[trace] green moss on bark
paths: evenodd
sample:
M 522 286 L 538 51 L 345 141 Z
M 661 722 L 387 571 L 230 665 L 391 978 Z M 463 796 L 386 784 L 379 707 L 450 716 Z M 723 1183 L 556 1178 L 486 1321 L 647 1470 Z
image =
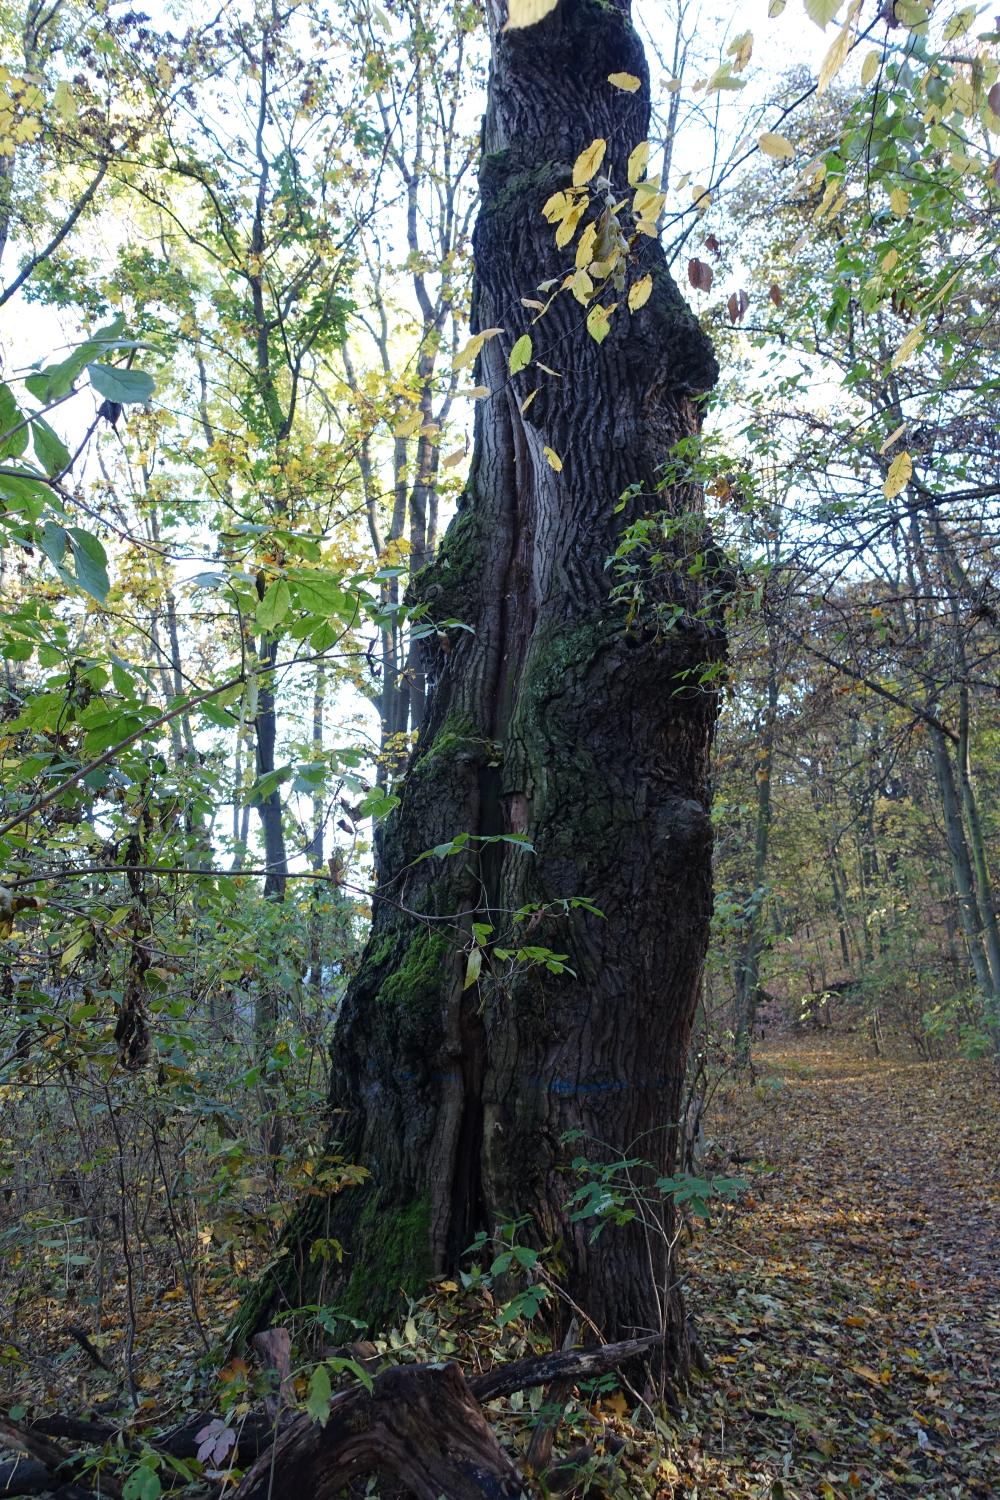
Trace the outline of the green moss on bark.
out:
M 421 1013 L 439 1004 L 442 986 L 442 970 L 448 961 L 451 949 L 447 938 L 441 933 L 421 927 L 412 937 L 399 964 L 381 984 L 376 998 L 378 1003 L 394 1005 L 410 1013 Z
M 368 1199 L 358 1218 L 353 1236 L 354 1262 L 341 1304 L 347 1314 L 377 1326 L 386 1320 L 401 1293 L 418 1295 L 433 1272 L 430 1254 L 430 1198 L 426 1193 L 400 1209 L 396 1208 L 374 1193 Z

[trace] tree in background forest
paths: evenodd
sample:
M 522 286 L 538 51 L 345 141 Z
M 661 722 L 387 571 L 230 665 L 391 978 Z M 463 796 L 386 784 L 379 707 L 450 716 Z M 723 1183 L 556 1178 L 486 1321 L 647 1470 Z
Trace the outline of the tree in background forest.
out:
M 702 681 L 723 645 L 701 585 L 681 569 L 661 575 L 654 602 L 675 612 L 671 630 L 654 608 L 630 621 L 609 606 L 607 563 L 621 531 L 653 500 L 697 529 L 698 490 L 684 485 L 661 494 L 661 472 L 675 441 L 698 431 L 698 399 L 716 379 L 712 350 L 672 283 L 642 207 L 656 196 L 636 169 L 649 124 L 648 73 L 626 3 L 568 0 L 530 29 L 504 29 L 505 9 L 490 0 L 493 57 L 481 168 L 473 320 L 479 380 L 492 394 L 479 408 L 470 478 L 436 562 L 416 575 L 411 593 L 464 628 L 441 629 L 424 656 L 433 688 L 425 727 L 385 829 L 372 933 L 334 1031 L 331 1101 L 340 1152 L 370 1169 L 372 1182 L 327 1204 L 313 1198 L 293 1230 L 291 1271 L 303 1271 L 315 1239 L 343 1246 L 344 1269 L 326 1268 L 326 1293 L 366 1318 L 382 1314 L 387 1294 L 453 1268 L 477 1231 L 527 1217 L 536 1243 L 558 1243 L 568 1290 L 609 1338 L 670 1325 L 672 1361 L 684 1368 L 686 1338 L 665 1237 L 651 1245 L 641 1222 L 595 1246 L 586 1226 L 571 1221 L 565 1179 L 566 1135 L 582 1136 L 598 1157 L 641 1154 L 669 1168 L 711 908 L 708 760 L 717 697 Z M 578 224 L 588 244 L 577 265 L 604 279 L 619 307 L 586 311 L 568 286 L 562 249 Z M 265 1278 L 257 1320 L 281 1304 L 281 1289 Z M 551 221 L 574 219 L 554 244 L 543 207 Z

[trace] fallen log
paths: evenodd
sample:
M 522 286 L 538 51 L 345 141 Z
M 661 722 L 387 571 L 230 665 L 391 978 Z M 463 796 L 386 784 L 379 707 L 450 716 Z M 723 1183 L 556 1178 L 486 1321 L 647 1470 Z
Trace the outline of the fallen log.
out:
M 307 1492 L 317 1500 L 330 1500 L 348 1481 L 376 1471 L 399 1482 L 418 1500 L 491 1500 L 524 1494 L 523 1481 L 499 1448 L 481 1412 L 479 1403 L 552 1382 L 595 1378 L 655 1348 L 664 1336 L 653 1335 L 640 1339 L 526 1358 L 466 1379 L 456 1365 L 397 1367 L 376 1376 L 372 1394 L 358 1386 L 332 1397 L 329 1418 L 322 1428 L 305 1415 L 294 1419 L 244 1477 L 232 1500 L 265 1500 L 279 1482 L 283 1493 Z
M 359 1384 L 333 1395 L 323 1425 L 302 1413 L 277 1427 L 271 1416 L 251 1416 L 238 1429 L 237 1462 L 251 1462 L 231 1500 L 267 1500 L 277 1494 L 300 1494 L 314 1500 L 331 1500 L 349 1481 L 377 1472 L 396 1481 L 416 1500 L 515 1500 L 526 1493 L 519 1471 L 500 1447 L 479 1404 L 532 1387 L 593 1379 L 652 1350 L 662 1342 L 662 1334 L 642 1338 L 530 1357 L 467 1377 L 456 1364 L 397 1366 L 375 1375 L 371 1391 Z M 64 1500 L 91 1500 L 85 1459 L 51 1441 L 57 1436 L 95 1445 L 126 1436 L 113 1424 L 66 1417 L 41 1418 L 24 1427 L 0 1415 L 0 1443 L 29 1455 L 29 1459 L 0 1463 L 0 1496 L 33 1496 L 62 1483 Z M 149 1446 L 179 1459 L 195 1456 L 199 1432 L 216 1414 L 199 1411 L 160 1437 L 143 1436 Z M 101 1476 L 101 1495 L 117 1498 L 121 1490 L 105 1469 Z
M 519 1474 L 499 1446 L 457 1364 L 441 1366 L 418 1365 L 389 1368 L 376 1377 L 371 1393 L 359 1386 L 333 1396 L 324 1426 L 300 1416 L 279 1434 L 271 1449 L 255 1462 L 234 1493 L 234 1500 L 265 1500 L 275 1492 L 307 1494 L 314 1500 L 332 1500 L 349 1481 L 377 1471 L 402 1483 L 415 1500 L 514 1500 L 525 1493 Z

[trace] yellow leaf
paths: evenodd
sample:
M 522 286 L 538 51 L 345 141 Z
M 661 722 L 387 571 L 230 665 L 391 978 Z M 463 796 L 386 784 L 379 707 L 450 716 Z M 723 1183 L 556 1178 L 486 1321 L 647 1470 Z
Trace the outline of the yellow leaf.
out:
M 594 292 L 594 284 L 591 277 L 586 269 L 579 268 L 571 279 L 570 288 L 576 300 L 582 305 L 586 306 Z
M 573 237 L 581 219 L 589 206 L 589 195 L 585 194 L 577 200 L 558 227 L 555 238 L 557 247 L 562 248 L 569 244 Z
M 628 162 L 628 182 L 631 187 L 638 187 L 646 172 L 651 154 L 651 143 L 647 140 L 638 144 L 630 154 Z
M 492 393 L 491 388 L 484 385 L 478 385 L 471 388 L 467 388 L 457 393 L 469 399 L 478 400 L 488 398 Z
M 585 227 L 581 236 L 576 255 L 576 265 L 578 269 L 586 269 L 593 258 L 597 237 L 597 225 L 592 221 Z
M 486 341 L 505 331 L 501 328 L 492 328 L 473 335 L 465 346 L 454 358 L 452 367 L 456 371 L 466 366 L 473 364 Z
M 862 0 L 853 0 L 848 12 L 845 22 L 823 60 L 820 67 L 818 82 L 818 93 L 824 92 L 842 67 L 850 48 L 850 29 Z
M 761 150 L 768 156 L 776 160 L 793 158 L 795 151 L 795 147 L 786 137 L 774 132 L 765 132 L 759 137 L 758 144 Z
M 878 73 L 883 61 L 883 53 L 877 50 L 872 50 L 866 56 L 862 67 L 861 78 L 862 86 L 866 88 L 870 85 Z
M 405 418 L 394 427 L 394 435 L 398 437 L 409 437 L 416 433 L 423 423 L 423 415 L 420 411 Z
M 630 310 L 634 312 L 638 310 L 648 302 L 653 288 L 652 274 L 648 274 L 633 284 L 628 293 L 628 305 Z
M 896 369 L 906 362 L 919 345 L 923 335 L 923 328 L 921 326 L 912 330 L 905 338 L 893 357 L 892 362 L 892 368 Z
M 536 24 L 556 8 L 559 0 L 509 0 L 509 18 L 503 30 L 521 29 Z
M 711 194 L 708 188 L 702 184 L 695 184 L 691 189 L 692 202 L 700 213 L 706 212 L 711 202 Z
M 441 1291 L 452 1293 L 458 1292 L 459 1289 L 458 1284 L 450 1280 L 446 1280 L 438 1283 L 438 1286 Z
M 773 19 L 779 17 L 786 7 L 787 0 L 770 0 L 768 8 L 768 16 Z
M 641 86 L 641 80 L 633 74 L 626 72 L 616 72 L 608 76 L 608 82 L 617 89 L 630 93 L 638 91 Z
M 610 317 L 616 305 L 606 308 L 598 304 L 592 307 L 587 317 L 587 327 L 588 331 L 598 344 L 603 342 L 610 330 Z
M 449 469 L 455 467 L 462 462 L 466 455 L 465 447 L 452 452 L 442 460 L 442 468 Z
M 556 452 L 546 444 L 543 448 L 543 452 L 546 459 L 551 468 L 556 472 L 561 472 L 563 468 L 563 464 L 562 460 Z
M 527 397 L 523 400 L 520 406 L 520 410 L 522 414 L 526 413 L 529 408 L 538 395 L 537 389 L 530 392 Z
M 166 58 L 162 57 L 157 61 L 155 70 L 159 81 L 164 89 L 169 88 L 174 79 L 174 70 Z
M 890 194 L 889 202 L 891 210 L 896 217 L 903 218 L 907 216 L 910 201 L 908 193 L 904 189 L 897 187 Z
M 583 186 L 593 178 L 603 161 L 606 153 L 607 143 L 604 138 L 596 138 L 577 158 L 573 168 L 572 179 L 574 186 Z
M 635 193 L 632 207 L 635 218 L 656 220 L 666 200 L 666 195 L 658 191 L 658 184 L 646 182 L 639 185 Z M 705 189 L 698 189 L 699 194 L 704 193 Z
M 539 361 L 537 364 L 537 368 L 543 371 L 547 374 L 555 378 L 562 379 L 562 373 L 544 364 Z
M 893 460 L 883 485 L 883 490 L 886 498 L 892 499 L 904 489 L 911 478 L 913 469 L 912 459 L 908 452 L 904 451 Z
M 753 48 L 753 33 L 747 30 L 734 39 L 727 48 L 727 55 L 732 56 L 734 60 L 733 66 L 737 72 L 741 72 L 749 63 Z
M 899 261 L 900 257 L 898 251 L 891 249 L 886 253 L 881 262 L 881 269 L 886 272 L 891 271 Z
M 888 450 L 906 430 L 908 424 L 903 421 L 881 445 L 879 451 L 880 455 L 884 455 Z M 846 1320 L 850 1323 L 850 1319 Z
M 542 214 L 550 224 L 555 224 L 561 221 L 569 210 L 573 201 L 565 191 L 557 191 L 547 200 L 542 209 Z
M 532 357 L 532 340 L 529 334 L 524 334 L 517 339 L 511 350 L 508 362 L 511 375 L 516 375 L 526 368 L 530 364 Z

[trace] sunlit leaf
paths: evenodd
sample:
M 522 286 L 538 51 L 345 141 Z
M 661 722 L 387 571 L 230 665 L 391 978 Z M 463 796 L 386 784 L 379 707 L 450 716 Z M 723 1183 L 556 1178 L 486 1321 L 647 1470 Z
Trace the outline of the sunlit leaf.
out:
M 808 16 L 823 30 L 835 17 L 843 0 L 805 0 L 805 8 Z
M 510 351 L 508 363 L 511 375 L 515 375 L 521 372 L 530 364 L 532 357 L 532 340 L 529 334 L 523 334 L 517 340 Z
M 604 307 L 599 304 L 592 307 L 587 317 L 587 329 L 591 336 L 599 344 L 603 342 L 610 330 L 610 316 L 614 309 Z
M 629 157 L 627 170 L 628 182 L 631 187 L 638 187 L 645 175 L 651 155 L 651 143 L 647 140 L 641 142 L 634 148 Z
M 921 343 L 923 336 L 923 330 L 922 326 L 914 329 L 907 335 L 893 357 L 892 362 L 892 369 L 899 368 L 906 362 Z
M 883 484 L 883 488 L 886 498 L 892 499 L 904 489 L 912 477 L 913 467 L 912 459 L 909 453 L 904 451 L 893 460 Z
M 608 75 L 608 82 L 614 87 L 628 93 L 633 93 L 639 90 L 641 86 L 641 80 L 633 74 L 626 72 L 618 72 Z
M 577 158 L 573 166 L 572 179 L 574 186 L 582 186 L 588 183 L 594 176 L 603 162 L 607 148 L 607 141 L 603 138 L 596 138 Z
M 543 19 L 556 8 L 559 0 L 509 0 L 508 10 L 509 14 L 505 30 L 520 29 L 534 25 Z
M 795 151 L 795 146 L 786 137 L 774 132 L 765 132 L 758 138 L 758 144 L 762 152 L 766 155 L 777 160 L 793 158 Z
M 628 306 L 631 311 L 636 312 L 649 301 L 653 288 L 652 274 L 646 274 L 632 285 L 628 294 Z
M 559 455 L 549 446 L 545 445 L 543 448 L 543 453 L 546 460 L 550 467 L 556 472 L 561 472 L 563 468 L 563 462 Z
M 849 53 L 851 42 L 851 27 L 862 0 L 853 0 L 844 23 L 821 63 L 818 79 L 817 90 L 821 94 L 827 89 L 842 67 Z

